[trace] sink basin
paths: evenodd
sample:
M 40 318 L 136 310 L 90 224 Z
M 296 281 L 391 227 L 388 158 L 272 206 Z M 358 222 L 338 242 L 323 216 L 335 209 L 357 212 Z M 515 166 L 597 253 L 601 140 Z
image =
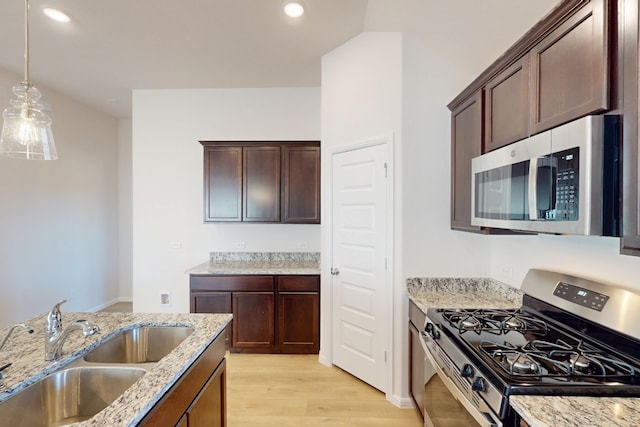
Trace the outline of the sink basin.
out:
M 85 355 L 84 360 L 88 362 L 101 363 L 146 363 L 157 362 L 173 350 L 193 332 L 193 328 L 187 327 L 180 327 L 164 326 L 162 327 L 140 327 L 124 331 L 101 344 Z
M 146 373 L 145 369 L 130 367 L 75 367 L 61 370 L 47 376 L 8 399 L 0 404 L 0 418 L 2 425 L 14 427 L 41 427 L 64 426 L 90 418 L 106 407 L 121 395 L 136 381 Z

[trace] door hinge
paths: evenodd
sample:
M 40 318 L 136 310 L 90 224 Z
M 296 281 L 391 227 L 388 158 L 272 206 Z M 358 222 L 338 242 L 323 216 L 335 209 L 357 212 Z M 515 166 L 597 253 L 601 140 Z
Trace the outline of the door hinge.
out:
M 384 354 L 384 360 L 386 364 L 387 361 L 387 351 L 385 351 Z
M 384 164 L 385 178 L 387 178 L 388 174 L 388 166 L 386 161 Z
M 387 270 L 387 259 L 385 256 L 384 265 L 385 270 Z

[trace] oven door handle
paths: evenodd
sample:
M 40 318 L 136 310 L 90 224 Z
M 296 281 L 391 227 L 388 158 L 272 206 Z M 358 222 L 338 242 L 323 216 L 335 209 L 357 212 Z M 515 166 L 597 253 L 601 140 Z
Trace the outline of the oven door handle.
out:
M 502 423 L 496 420 L 489 414 L 482 411 L 471 403 L 468 399 L 457 387 L 447 372 L 436 362 L 435 357 L 431 352 L 426 341 L 426 340 L 431 338 L 426 333 L 422 332 L 422 339 L 420 340 L 428 360 L 434 368 L 444 384 L 452 395 L 459 401 L 473 418 L 479 423 L 481 427 L 503 427 Z

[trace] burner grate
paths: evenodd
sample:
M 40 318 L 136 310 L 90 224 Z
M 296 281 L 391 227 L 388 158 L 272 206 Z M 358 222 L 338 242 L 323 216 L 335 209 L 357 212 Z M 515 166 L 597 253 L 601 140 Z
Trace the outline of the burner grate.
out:
M 548 329 L 547 323 L 521 311 L 507 310 L 496 310 L 478 309 L 476 310 L 443 310 L 442 315 L 447 322 L 461 334 L 472 331 L 478 334 L 486 332 L 498 335 L 506 334 L 511 331 L 545 333 Z
M 586 344 L 581 340 L 573 345 L 559 338 L 554 342 L 539 340 L 533 340 L 522 346 L 516 346 L 507 342 L 500 344 L 487 340 L 480 341 L 479 348 L 483 354 L 493 361 L 502 371 L 511 376 L 535 377 L 540 378 L 546 377 L 559 378 L 591 378 L 603 381 L 634 377 L 638 374 L 632 365 L 609 356 L 604 352 Z

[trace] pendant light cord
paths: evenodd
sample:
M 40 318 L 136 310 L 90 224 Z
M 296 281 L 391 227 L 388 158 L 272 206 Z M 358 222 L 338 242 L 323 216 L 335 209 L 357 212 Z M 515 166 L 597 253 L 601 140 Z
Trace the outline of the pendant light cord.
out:
M 28 17 L 29 13 L 29 4 L 28 0 L 25 0 L 25 43 L 24 66 L 24 70 L 25 68 L 24 77 L 25 82 L 28 86 L 29 82 L 29 21 Z

